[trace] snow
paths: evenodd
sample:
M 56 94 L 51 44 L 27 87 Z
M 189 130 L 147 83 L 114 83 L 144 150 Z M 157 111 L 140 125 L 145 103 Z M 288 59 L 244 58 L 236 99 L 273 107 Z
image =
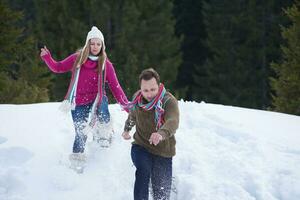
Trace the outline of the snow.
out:
M 300 117 L 286 114 L 213 104 L 179 101 L 180 115 L 180 126 L 176 134 L 177 144 L 177 153 L 173 160 L 173 166 L 177 184 L 178 200 L 300 200 Z M 71 151 L 74 135 L 73 127 L 70 115 L 63 115 L 58 109 L 60 103 L 43 103 L 27 105 L 0 105 L 0 200 L 7 200 L 109 200 L 132 199 L 135 169 L 131 161 L 130 154 L 131 141 L 122 140 L 121 135 L 127 114 L 117 105 L 110 105 L 110 109 L 113 120 L 115 133 L 111 148 L 101 149 L 89 141 L 87 149 L 88 159 L 84 174 L 78 174 L 68 168 L 68 156 Z

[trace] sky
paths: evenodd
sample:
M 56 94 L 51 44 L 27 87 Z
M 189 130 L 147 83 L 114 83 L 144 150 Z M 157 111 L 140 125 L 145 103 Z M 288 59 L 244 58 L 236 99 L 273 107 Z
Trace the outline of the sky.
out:
M 179 103 L 180 115 L 180 124 L 176 136 L 176 155 L 173 159 L 174 186 L 178 194 L 172 193 L 172 200 L 300 200 L 300 117 L 280 113 L 206 103 L 184 102 L 182 99 Z M 39 104 L 17 105 L 1 104 L 0 110 L 0 200 L 108 200 L 133 199 L 133 189 L 135 168 L 132 163 L 130 156 L 131 141 L 123 140 L 121 136 L 127 115 L 117 104 L 109 105 L 114 129 L 113 141 L 109 148 L 102 148 L 89 137 L 86 150 L 87 161 L 84 173 L 78 174 L 69 168 L 69 154 L 71 153 L 74 136 L 74 130 L 70 114 L 64 115 L 58 109 L 60 103 L 43 103 Z

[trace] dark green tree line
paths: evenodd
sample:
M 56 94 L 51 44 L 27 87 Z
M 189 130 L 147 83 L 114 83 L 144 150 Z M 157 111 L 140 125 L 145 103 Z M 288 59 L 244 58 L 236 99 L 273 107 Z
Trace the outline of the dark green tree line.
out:
M 281 47 L 283 56 L 283 60 L 277 63 L 273 63 L 272 67 L 276 73 L 277 76 L 275 78 L 271 78 L 271 82 L 274 92 L 273 101 L 273 105 L 276 111 L 284 112 L 286 113 L 300 115 L 300 9 L 300 2 L 297 0 L 293 6 L 285 10 L 285 14 L 286 14 L 291 22 L 291 25 L 286 27 L 282 27 L 282 37 L 285 39 L 286 43 Z
M 84 45 L 86 34 L 93 25 L 98 26 L 104 34 L 107 51 L 109 58 L 114 65 L 121 84 L 129 98 L 138 87 L 137 77 L 141 70 L 148 67 L 154 67 L 160 74 L 163 81 L 178 97 L 188 100 L 202 101 L 254 108 L 268 109 L 271 104 L 271 89 L 269 80 L 271 76 L 274 93 L 273 105 L 279 111 L 292 113 L 286 109 L 282 109 L 285 105 L 284 95 L 288 96 L 288 82 L 286 77 L 292 70 L 283 71 L 284 67 L 291 59 L 288 49 L 297 50 L 291 44 L 297 42 L 292 33 L 284 29 L 282 38 L 280 34 L 280 24 L 287 28 L 290 21 L 296 25 L 293 13 L 284 15 L 283 9 L 292 4 L 292 0 L 268 0 L 264 1 L 252 0 L 242 1 L 236 0 L 230 1 L 208 0 L 174 0 L 146 1 L 126 0 L 89 0 L 83 1 L 59 0 L 15 0 L 7 1 L 1 0 L 1 21 L 5 22 L 0 25 L 1 36 L 0 69 L 1 74 L 0 91 L 2 102 L 36 102 L 49 100 L 54 101 L 60 101 L 65 94 L 70 78 L 70 74 L 53 75 L 39 57 L 39 53 L 35 46 L 38 41 L 45 44 L 51 51 L 53 57 L 57 60 L 61 60 Z M 288 42 L 283 47 L 283 57 L 280 49 L 283 39 Z M 270 67 L 271 62 L 278 63 L 273 65 L 274 72 Z M 30 94 L 31 98 L 26 99 L 24 94 Z M 290 85 L 297 84 L 292 81 Z
M 113 63 L 122 86 L 129 98 L 138 87 L 137 77 L 141 70 L 148 67 L 153 67 L 159 72 L 167 87 L 173 89 L 176 78 L 178 68 L 181 62 L 181 56 L 179 50 L 179 39 L 175 36 L 175 32 L 174 28 L 175 20 L 172 14 L 173 4 L 167 0 L 162 0 L 155 3 L 149 0 L 142 1 L 128 0 L 118 0 L 113 1 L 109 0 L 97 1 L 92 0 L 82 1 L 61 0 L 59 1 L 44 1 L 32 0 L 32 7 L 28 7 L 27 1 L 23 8 L 30 11 L 35 10 L 34 14 L 30 15 L 32 19 L 30 25 L 33 35 L 50 49 L 54 58 L 59 60 L 74 52 L 84 45 L 85 39 L 87 33 L 93 25 L 98 26 L 104 35 L 108 56 Z M 65 93 L 70 78 L 70 74 L 61 74 L 54 76 L 53 86 L 51 90 L 51 94 L 52 100 L 61 100 Z
M 279 1 L 265 1 L 261 2 L 256 0 L 242 1 L 237 0 L 233 1 L 226 1 L 210 0 L 204 4 L 204 8 L 203 13 L 208 36 L 206 43 L 210 55 L 203 68 L 207 70 L 208 76 L 209 90 L 205 97 L 208 102 L 219 103 L 246 107 L 255 108 L 261 108 L 266 109 L 270 104 L 270 88 L 268 82 L 268 78 L 270 75 L 270 62 L 274 60 L 279 54 L 279 36 L 278 25 L 281 21 L 282 7 L 285 5 Z M 286 0 L 284 4 L 289 4 Z M 199 81 L 197 85 L 202 84 Z

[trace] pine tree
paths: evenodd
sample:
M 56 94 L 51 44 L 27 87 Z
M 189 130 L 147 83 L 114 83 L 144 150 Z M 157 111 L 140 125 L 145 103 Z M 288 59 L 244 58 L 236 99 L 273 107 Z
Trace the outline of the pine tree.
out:
M 287 27 L 282 27 L 282 36 L 285 40 L 286 44 L 281 47 L 282 51 L 282 55 L 283 59 L 282 62 L 272 64 L 272 67 L 276 73 L 277 77 L 275 78 L 271 78 L 271 83 L 272 87 L 275 92 L 273 99 L 273 105 L 276 111 L 292 114 L 300 115 L 300 9 L 300 2 L 297 0 L 294 5 L 284 11 L 290 20 L 292 24 Z
M 219 103 L 254 108 L 261 108 L 266 109 L 269 105 L 270 100 L 269 93 L 269 86 L 267 81 L 270 74 L 269 70 L 270 68 L 269 64 L 275 57 L 278 53 L 278 47 L 276 47 L 278 36 L 276 35 L 277 25 L 281 19 L 280 17 L 281 7 L 278 8 L 279 3 L 275 1 L 259 1 L 255 0 L 245 1 L 221 1 L 210 0 L 204 7 L 204 11 L 205 23 L 207 28 L 208 38 L 206 42 L 208 48 L 211 54 L 204 67 L 208 72 L 209 91 L 207 98 L 209 102 Z
M 250 25 L 246 14 L 248 8 L 238 1 L 228 2 L 224 1 L 222 2 L 213 0 L 204 5 L 204 11 L 205 21 L 207 28 L 208 35 L 207 44 L 212 54 L 211 58 L 207 62 L 204 68 L 208 69 L 209 83 L 210 94 L 208 99 L 210 102 L 234 105 L 239 105 L 250 106 L 244 102 L 240 102 L 245 98 L 243 92 L 247 94 L 250 92 L 246 87 L 251 77 L 248 70 L 250 70 L 246 60 L 246 55 L 251 53 L 244 48 L 249 36 L 249 30 L 254 28 Z
M 174 25 L 176 24 L 172 14 L 173 4 L 169 1 L 164 1 L 154 2 L 149 0 L 141 2 L 137 1 L 124 1 L 124 3 L 118 7 L 117 14 L 114 22 L 115 28 L 111 34 L 115 42 L 113 47 L 112 56 L 117 63 L 117 67 L 121 72 L 123 81 L 126 88 L 126 92 L 130 97 L 138 87 L 138 75 L 143 69 L 151 67 L 155 68 L 159 73 L 163 82 L 167 88 L 174 89 L 175 82 L 177 74 L 177 70 L 181 62 L 181 56 L 179 52 L 179 47 L 180 41 L 175 35 Z
M 178 68 L 182 62 L 180 50 L 180 41 L 175 35 L 175 19 L 172 12 L 173 10 L 173 3 L 167 0 L 156 1 L 154 4 L 152 0 L 146 1 L 138 1 L 139 3 L 138 7 L 140 8 L 142 14 L 140 18 L 140 23 L 138 26 L 140 27 L 139 32 L 141 32 L 139 52 L 140 56 L 139 61 L 142 69 L 153 66 L 159 73 L 163 82 L 164 82 L 167 88 L 173 89 L 174 87 L 178 71 Z
M 174 0 L 174 13 L 176 20 L 176 34 L 182 37 L 181 51 L 182 53 L 182 64 L 180 65 L 176 82 L 176 87 L 181 97 L 187 100 L 205 100 L 205 94 L 207 94 L 208 86 L 206 78 L 207 78 L 207 74 L 206 70 L 203 66 L 208 54 L 207 49 L 203 42 L 206 38 L 206 32 L 203 20 L 202 12 L 202 8 L 203 0 Z
M 0 18 L 2 23 L 0 25 L 1 34 L 0 41 L 1 46 L 0 55 L 0 73 L 1 78 L 0 85 L 0 103 L 29 103 L 47 101 L 48 99 L 47 88 L 50 83 L 50 78 L 45 73 L 46 71 L 40 68 L 37 59 L 37 53 L 34 39 L 26 34 L 23 28 L 21 26 L 23 17 L 22 13 L 13 10 L 9 8 L 8 4 L 1 0 L 0 5 Z
M 115 11 L 117 15 L 115 15 L 112 24 L 114 24 L 114 28 L 110 30 L 111 39 L 110 42 L 112 50 L 111 52 L 111 56 L 117 69 L 119 79 L 129 99 L 132 95 L 138 88 L 138 82 L 137 78 L 140 72 L 140 68 L 141 66 L 138 59 L 139 57 L 137 50 L 141 47 L 140 40 L 137 39 L 139 34 L 139 29 L 138 25 L 141 14 L 136 5 L 134 1 L 123 1 L 123 3 L 118 6 Z
M 75 52 L 84 45 L 86 33 L 90 28 L 86 22 L 87 20 L 83 8 L 83 1 L 59 0 L 61 1 L 45 1 L 33 0 L 33 7 L 35 11 L 31 28 L 39 42 L 46 46 L 51 52 L 54 59 L 61 60 Z M 51 101 L 61 101 L 65 95 L 67 89 L 71 78 L 71 73 L 65 73 L 63 74 L 57 74 L 53 75 L 53 84 L 50 90 Z M 44 63 L 43 67 L 49 71 Z

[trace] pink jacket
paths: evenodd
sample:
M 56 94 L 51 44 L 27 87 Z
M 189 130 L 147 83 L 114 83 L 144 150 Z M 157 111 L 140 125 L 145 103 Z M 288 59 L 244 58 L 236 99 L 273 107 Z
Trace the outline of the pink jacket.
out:
M 93 61 L 89 59 L 81 66 L 78 82 L 76 96 L 76 105 L 84 105 L 90 103 L 94 101 L 96 97 L 98 88 L 97 84 L 98 82 L 98 73 L 96 69 L 97 67 L 97 61 Z M 107 58 L 106 63 L 106 76 L 104 79 L 108 84 L 112 93 L 117 101 L 123 106 L 127 104 L 128 102 L 127 98 L 122 89 L 119 83 L 113 66 L 111 62 Z M 74 53 L 63 60 L 58 62 L 53 59 L 50 53 L 42 56 L 43 61 L 46 63 L 50 70 L 56 73 L 64 73 L 70 71 L 72 72 L 72 77 L 74 77 L 74 63 L 78 54 Z

